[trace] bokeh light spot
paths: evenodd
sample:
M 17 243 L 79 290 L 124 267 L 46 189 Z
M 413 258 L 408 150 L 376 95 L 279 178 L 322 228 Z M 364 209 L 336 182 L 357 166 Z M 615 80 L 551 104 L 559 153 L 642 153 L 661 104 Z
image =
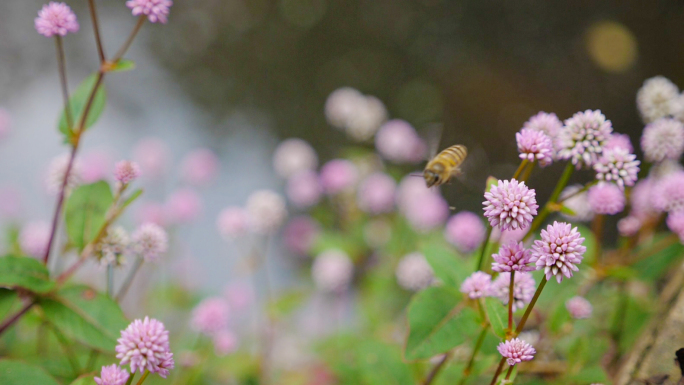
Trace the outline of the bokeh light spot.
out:
M 325 14 L 327 7 L 326 0 L 280 0 L 280 11 L 283 18 L 293 25 L 304 28 L 309 28 L 313 26 L 321 20 Z
M 631 68 L 636 60 L 638 49 L 636 39 L 632 32 L 623 25 L 613 21 L 602 21 L 593 24 L 589 29 L 587 35 L 587 50 L 593 62 L 602 69 L 609 72 L 623 72 Z

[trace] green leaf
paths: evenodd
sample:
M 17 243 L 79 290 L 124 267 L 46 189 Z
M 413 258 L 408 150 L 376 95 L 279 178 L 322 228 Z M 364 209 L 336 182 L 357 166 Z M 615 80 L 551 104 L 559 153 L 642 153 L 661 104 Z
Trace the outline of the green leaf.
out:
M 19 256 L 5 256 L 0 258 L 0 287 L 10 288 L 11 289 L 19 287 L 40 294 L 46 293 L 53 289 L 55 285 L 49 278 L 49 273 L 46 267 L 42 263 L 35 259 L 29 257 Z
M 67 233 L 72 244 L 81 250 L 91 241 L 95 238 L 105 221 L 107 211 L 113 203 L 113 196 L 109 184 L 103 180 L 92 184 L 80 186 L 72 192 L 67 201 L 65 209 L 66 223 Z
M 89 97 L 95 86 L 97 78 L 97 74 L 92 74 L 85 79 L 72 94 L 69 100 L 69 107 L 70 105 L 72 123 L 75 127 L 79 123 L 83 114 Z M 104 109 L 106 102 L 105 84 L 101 84 L 96 92 L 83 128 L 84 130 L 93 125 L 99 118 Z M 58 125 L 59 131 L 65 135 L 68 142 L 71 134 L 66 119 L 64 111 L 62 111 Z
M 57 381 L 44 371 L 41 367 L 14 360 L 2 359 L 0 362 L 0 384 L 5 385 L 60 385 Z
M 113 64 L 110 70 L 110 72 L 122 72 L 129 71 L 135 69 L 136 65 L 134 61 L 126 59 L 120 59 L 120 60 Z
M 628 281 L 635 278 L 639 275 L 639 272 L 630 267 L 626 266 L 614 266 L 609 268 L 605 272 L 606 276 L 611 277 L 619 281 Z
M 460 258 L 458 254 L 446 245 L 442 245 L 430 242 L 426 244 L 422 244 L 420 248 L 421 253 L 425 256 L 428 262 L 432 268 L 436 276 L 446 285 L 458 288 L 471 272 L 471 268 L 464 258 Z
M 40 305 L 43 309 L 46 319 L 61 331 L 64 335 L 89 347 L 106 352 L 113 352 L 117 339 L 120 335 L 120 331 L 126 327 L 128 323 L 117 303 L 106 296 L 86 286 L 80 285 L 65 288 L 59 291 L 55 298 L 41 300 Z
M 508 319 L 507 309 L 506 305 L 503 305 L 500 299 L 489 297 L 485 299 L 484 304 L 485 304 L 484 308 L 493 331 L 497 336 L 502 338 L 505 337 Z
M 474 335 L 479 328 L 476 311 L 458 305 L 463 295 L 454 288 L 442 287 L 430 287 L 416 294 L 409 305 L 408 314 L 409 326 L 410 330 L 405 350 L 405 357 L 409 360 L 424 359 L 445 352 L 462 343 L 470 336 Z
M 560 212 L 570 216 L 576 216 L 576 213 L 570 208 L 565 205 L 561 205 Z
M 306 293 L 300 290 L 291 290 L 281 295 L 274 301 L 269 305 L 268 309 L 270 315 L 276 318 L 287 315 L 298 308 L 303 302 L 306 298 Z
M 72 382 L 71 381 L 70 385 L 92 385 L 95 383 L 94 378 L 97 375 L 93 374 L 85 374 L 81 376 L 80 376 Z
M 16 291 L 5 289 L 0 289 L 0 319 L 5 319 L 8 314 L 15 308 L 15 305 L 19 303 L 17 300 L 18 296 Z
M 659 247 L 660 242 L 667 242 L 664 238 L 668 235 L 662 236 L 660 235 L 656 236 L 651 244 L 641 246 L 637 252 L 645 257 L 633 265 L 634 270 L 638 272 L 639 278 L 646 281 L 654 281 L 663 276 L 666 272 L 676 261 L 680 261 L 681 257 L 684 253 L 684 245 L 678 242 L 664 248 Z M 648 254 L 648 250 L 654 250 L 654 252 Z
M 121 206 L 121 210 L 125 209 L 127 207 L 136 200 L 136 199 L 142 195 L 143 191 L 142 189 L 137 189 L 125 200 Z
M 403 385 L 411 385 L 415 384 L 409 367 L 402 361 L 401 356 L 397 348 L 375 341 L 364 341 L 359 348 L 357 360 L 358 366 L 361 371 L 364 384 Z
M 493 176 L 489 176 L 486 180 L 486 187 L 485 192 L 489 192 L 493 186 L 498 184 L 498 180 L 497 178 Z

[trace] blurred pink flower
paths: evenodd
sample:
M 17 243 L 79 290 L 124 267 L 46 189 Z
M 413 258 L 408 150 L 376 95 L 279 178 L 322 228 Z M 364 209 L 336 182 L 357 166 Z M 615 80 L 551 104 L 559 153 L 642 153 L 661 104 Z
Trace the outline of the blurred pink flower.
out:
M 230 309 L 237 311 L 245 310 L 248 306 L 254 302 L 255 296 L 251 286 L 243 282 L 232 282 L 225 287 L 223 291 L 224 296 L 228 302 Z
M 401 210 L 406 210 L 410 203 L 420 199 L 425 194 L 440 195 L 437 189 L 429 189 L 426 185 L 425 181 L 422 176 L 412 176 L 410 175 L 403 178 L 399 185 L 397 192 L 397 204 Z
M 358 177 L 358 171 L 355 165 L 350 161 L 343 159 L 334 159 L 322 166 L 320 173 L 320 180 L 324 190 L 328 194 L 335 194 L 349 189 L 353 187 L 357 181 Z
M 668 159 L 678 160 L 684 151 L 684 124 L 677 120 L 670 118 L 661 118 L 647 125 L 642 132 L 641 142 L 641 146 L 646 160 L 652 162 L 659 162 Z
M 639 112 L 644 122 L 649 123 L 661 118 L 668 116 L 672 113 L 672 105 L 679 96 L 679 89 L 672 81 L 662 76 L 656 76 L 645 80 L 642 87 L 638 90 L 636 99 Z
M 39 34 L 47 37 L 51 37 L 55 35 L 65 36 L 69 33 L 76 33 L 79 29 L 79 25 L 76 16 L 69 6 L 64 3 L 51 2 L 48 4 L 44 5 L 38 13 L 38 17 L 35 18 L 35 28 Z
M 249 229 L 249 216 L 246 209 L 240 207 L 233 206 L 225 208 L 221 211 L 217 219 L 216 224 L 220 234 L 226 239 L 235 239 L 247 233 Z
M 265 234 L 275 232 L 280 227 L 287 217 L 287 210 L 285 202 L 281 195 L 269 190 L 258 190 L 249 195 L 246 206 L 250 221 L 251 228 L 258 233 Z
M 684 171 L 676 171 L 660 179 L 653 188 L 651 197 L 653 202 L 653 206 L 659 211 L 663 212 L 674 212 L 684 210 Z
M 407 290 L 414 291 L 418 291 L 428 287 L 434 282 L 434 273 L 430 265 L 422 254 L 418 252 L 414 252 L 407 255 L 402 258 L 397 266 L 395 273 L 398 282 L 401 287 Z
M 145 177 L 154 178 L 158 178 L 164 174 L 169 163 L 170 155 L 170 151 L 168 147 L 161 139 L 153 137 L 149 137 L 140 140 L 133 149 L 133 158 L 141 167 L 141 168 L 145 173 Z
M 100 377 L 95 377 L 94 380 L 97 385 L 125 385 L 129 377 L 128 371 L 121 369 L 116 363 L 111 365 L 102 367 Z
M 273 158 L 273 166 L 277 174 L 283 178 L 289 178 L 305 171 L 311 171 L 315 170 L 318 164 L 318 159 L 315 151 L 308 142 L 297 138 L 291 138 L 285 140 L 279 144 L 274 153 Z
M 536 283 L 531 273 L 519 271 L 515 273 L 515 277 L 513 299 L 513 311 L 524 308 L 524 306 L 530 302 L 535 292 Z M 504 305 L 508 305 L 511 274 L 510 272 L 503 272 L 491 283 L 491 291 L 490 295 L 498 298 L 502 301 Z
M 395 197 L 396 183 L 393 178 L 386 174 L 378 172 L 370 175 L 361 182 L 358 191 L 358 204 L 360 209 L 365 212 L 373 214 L 387 213 L 393 210 L 395 202 Z
M 593 212 L 597 214 L 604 214 L 613 215 L 623 211 L 626 203 L 626 199 L 622 190 L 617 185 L 608 183 L 599 183 L 599 184 L 591 187 L 587 192 L 587 196 L 589 204 Z
M 488 274 L 481 271 L 476 271 L 464 280 L 460 288 L 460 292 L 467 294 L 469 298 L 474 299 L 490 296 L 491 292 L 491 275 Z
M 212 335 L 224 329 L 228 326 L 229 314 L 229 308 L 226 300 L 220 297 L 206 298 L 202 301 L 193 309 L 192 314 L 191 326 L 193 330 L 208 335 Z
M 121 331 L 121 337 L 117 341 L 118 343 L 115 349 L 117 354 L 115 357 L 121 360 L 120 365 L 124 365 L 130 363 L 131 372 L 135 373 L 138 371 L 142 372 L 148 370 L 153 373 L 159 373 L 164 379 L 168 373 L 168 369 L 173 368 L 173 361 L 169 346 L 168 332 L 165 328 L 164 324 L 157 320 L 146 317 L 144 320 L 137 319 L 132 322 L 125 330 Z
M 290 220 L 286 225 L 283 232 L 284 243 L 288 250 L 300 256 L 307 256 L 310 250 L 317 238 L 320 232 L 320 225 L 312 218 L 308 216 L 299 216 Z
M 422 160 L 425 156 L 426 146 L 413 127 L 406 121 L 396 119 L 389 121 L 382 125 L 375 138 L 375 145 L 380 155 L 391 162 L 400 163 L 413 163 Z
M 165 205 L 170 220 L 175 223 L 189 223 L 196 219 L 200 214 L 202 210 L 202 201 L 199 195 L 194 190 L 187 188 L 182 188 L 174 192 L 169 196 Z
M 238 339 L 235 334 L 228 330 L 221 330 L 213 335 L 213 340 L 215 352 L 216 356 L 224 356 L 233 352 L 237 350 L 238 344 Z
M 143 15 L 147 16 L 148 20 L 153 23 L 159 22 L 164 24 L 168 21 L 167 17 L 169 13 L 169 9 L 174 3 L 170 0 L 128 0 L 125 5 L 131 9 L 134 16 L 138 16 Z
M 136 211 L 136 220 L 138 224 L 149 223 L 153 223 L 160 226 L 166 226 L 168 221 L 165 208 L 163 204 L 156 202 L 146 202 Z
M 346 128 L 351 116 L 355 113 L 360 100 L 364 96 L 357 90 L 350 87 L 343 87 L 337 89 L 330 94 L 327 99 L 325 105 L 325 113 L 328 123 L 337 128 L 342 129 Z
M 69 163 L 70 155 L 66 153 L 54 158 L 48 166 L 46 180 L 45 178 L 46 188 L 48 193 L 54 195 L 58 194 L 61 190 Z M 68 193 L 74 188 L 83 183 L 81 162 L 77 159 L 75 159 L 72 165 L 67 182 L 66 191 Z
M 148 262 L 158 260 L 160 256 L 166 253 L 168 248 L 168 236 L 165 230 L 156 224 L 151 223 L 147 223 L 138 227 L 131 236 L 134 251 L 142 256 Z
M 533 360 L 536 350 L 531 345 L 524 341 L 517 338 L 505 341 L 500 343 L 497 348 L 499 352 L 506 360 L 509 366 L 512 366 L 520 362 Z
M 679 211 L 668 214 L 666 222 L 668 227 L 673 233 L 677 235 L 682 243 L 684 243 L 684 211 Z
M 528 121 L 524 123 L 523 128 L 543 132 L 554 142 L 555 142 L 562 127 L 563 127 L 563 123 L 560 121 L 555 113 L 547 113 L 542 111 L 531 117 Z
M 131 182 L 139 177 L 141 172 L 138 164 L 134 162 L 126 160 L 122 160 L 117 162 L 115 166 L 114 175 L 116 180 L 123 184 L 127 184 Z
M 79 158 L 81 167 L 81 174 L 84 183 L 91 183 L 105 179 L 110 176 L 112 164 L 112 160 L 109 153 L 104 149 L 99 149 L 97 150 L 90 151 Z
M 619 220 L 617 225 L 620 236 L 628 237 L 636 235 L 641 228 L 642 227 L 642 223 L 640 219 L 631 215 L 626 217 Z
M 604 146 L 604 150 L 612 149 L 617 148 L 621 148 L 625 150 L 629 153 L 633 153 L 634 151 L 629 135 L 625 134 L 619 134 L 614 132 L 610 136 L 606 142 Z
M 404 209 L 404 214 L 413 228 L 418 231 L 428 231 L 444 224 L 449 214 L 449 206 L 445 199 L 440 195 L 436 194 L 426 194 L 416 199 L 409 202 Z
M 313 280 L 319 290 L 330 293 L 341 292 L 347 289 L 352 279 L 354 270 L 354 266 L 351 260 L 347 254 L 340 250 L 326 250 L 315 258 L 312 265 L 311 270 Z
M 566 303 L 566 307 L 570 314 L 572 318 L 577 319 L 585 319 L 590 317 L 592 313 L 593 308 L 590 302 L 584 298 L 579 296 L 576 296 L 569 299 Z
M 38 258 L 43 257 L 47 250 L 47 246 L 49 241 L 51 227 L 49 223 L 45 221 L 34 221 L 23 226 L 19 234 L 19 243 L 23 252 L 31 256 Z
M 477 249 L 484 240 L 486 234 L 486 229 L 480 217 L 473 213 L 468 211 L 461 211 L 448 220 L 445 230 L 445 236 L 447 240 L 458 248 L 462 253 L 469 253 Z
M 323 190 L 318 175 L 313 171 L 309 170 L 305 170 L 295 174 L 288 179 L 287 184 L 286 191 L 288 199 L 298 208 L 306 208 L 317 204 L 320 200 Z
M 201 148 L 192 151 L 185 156 L 181 163 L 181 174 L 184 181 L 192 185 L 200 186 L 207 185 L 214 181 L 218 174 L 219 170 L 219 159 L 211 149 Z
M 589 221 L 594 218 L 594 213 L 590 207 L 586 191 L 582 192 L 579 192 L 584 186 L 580 184 L 575 184 L 566 187 L 561 193 L 560 198 L 563 199 L 563 205 L 572 211 L 574 215 L 561 212 L 562 216 L 572 221 Z
M 657 214 L 657 210 L 654 206 L 654 193 L 653 188 L 655 184 L 652 178 L 648 177 L 639 181 L 631 190 L 630 195 L 631 215 L 633 215 L 641 220 L 644 220 Z

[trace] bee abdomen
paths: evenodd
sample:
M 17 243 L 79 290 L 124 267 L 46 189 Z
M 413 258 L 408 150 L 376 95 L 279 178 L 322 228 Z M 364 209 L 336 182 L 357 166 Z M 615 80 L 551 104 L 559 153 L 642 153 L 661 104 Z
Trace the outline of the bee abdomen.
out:
M 448 162 L 450 166 L 455 167 L 459 165 L 463 162 L 467 155 L 467 150 L 465 146 L 461 145 L 455 145 L 445 149 L 439 154 L 437 158 L 441 158 Z

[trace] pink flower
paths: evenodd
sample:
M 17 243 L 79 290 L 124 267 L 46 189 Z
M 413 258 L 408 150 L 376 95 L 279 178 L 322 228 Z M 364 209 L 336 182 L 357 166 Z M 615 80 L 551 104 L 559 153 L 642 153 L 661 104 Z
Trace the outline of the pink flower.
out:
M 49 223 L 44 221 L 35 221 L 27 224 L 22 228 L 19 234 L 19 243 L 23 252 L 31 256 L 38 258 L 43 257 L 46 253 L 49 240 L 51 227 Z
M 136 220 L 138 224 L 151 223 L 161 226 L 165 226 L 168 223 L 166 210 L 163 204 L 156 202 L 145 202 L 138 210 L 136 214 Z
M 62 185 L 65 178 L 69 162 L 70 156 L 69 154 L 63 154 L 52 159 L 47 171 L 46 184 L 47 191 L 49 194 L 56 195 L 61 191 Z M 82 167 L 79 160 L 75 159 L 73 163 L 67 179 L 66 189 L 67 193 L 79 185 L 83 183 L 82 172 Z
M 585 319 L 590 317 L 592 313 L 592 305 L 584 297 L 576 296 L 569 299 L 566 303 L 566 307 L 570 314 L 572 318 L 577 319 Z
M 105 179 L 110 175 L 113 162 L 110 155 L 106 149 L 99 149 L 88 152 L 80 158 L 81 170 L 81 175 L 84 183 L 91 183 Z
M 237 350 L 238 344 L 238 340 L 237 336 L 233 333 L 227 330 L 222 330 L 213 335 L 213 339 L 215 354 L 218 356 L 224 356 L 233 352 Z
M 644 128 L 641 139 L 641 146 L 646 160 L 652 162 L 659 162 L 668 159 L 678 160 L 684 151 L 684 124 L 672 118 L 661 118 L 649 124 Z
M 102 367 L 100 377 L 95 377 L 94 379 L 97 385 L 125 385 L 125 384 L 129 377 L 128 371 L 121 369 L 116 363 L 111 365 Z
M 531 256 L 530 251 L 525 249 L 523 243 L 514 241 L 503 245 L 502 245 L 499 250 L 498 254 L 493 254 L 492 257 L 494 261 L 492 264 L 492 270 L 497 272 L 526 271 L 532 271 L 537 269 L 528 265 L 537 261 Z
M 133 16 L 146 15 L 149 21 L 153 23 L 159 22 L 163 24 L 167 23 L 167 17 L 169 13 L 169 9 L 174 3 L 170 0 L 128 0 L 125 5 L 131 9 Z
M 484 195 L 487 201 L 483 202 L 485 215 L 489 220 L 492 227 L 499 226 L 501 230 L 514 229 L 524 229 L 531 223 L 534 215 L 537 215 L 537 204 L 534 189 L 530 189 L 523 183 L 514 179 L 503 181 L 499 180 L 497 185 L 492 186 L 491 190 Z
M 642 222 L 639 218 L 630 215 L 626 217 L 619 220 L 617 225 L 620 235 L 626 237 L 630 237 L 636 235 L 642 226 Z
M 320 232 L 320 225 L 312 218 L 308 216 L 299 216 L 290 220 L 286 225 L 283 231 L 283 235 L 285 246 L 292 252 L 301 256 L 306 256 L 316 240 Z
M 168 369 L 173 368 L 173 361 L 169 346 L 168 331 L 165 329 L 164 324 L 155 319 L 150 319 L 146 316 L 144 320 L 137 319 L 132 322 L 125 330 L 121 331 L 121 338 L 117 339 L 118 344 L 115 349 L 117 354 L 115 357 L 121 360 L 120 365 L 130 364 L 131 372 L 148 370 L 153 373 L 158 373 L 164 378 L 168 372 Z
M 158 225 L 151 223 L 147 223 L 138 227 L 132 234 L 133 249 L 147 261 L 157 261 L 161 255 L 165 254 L 168 248 L 168 237 L 166 231 Z
M 649 123 L 672 114 L 675 111 L 672 111 L 673 104 L 679 96 L 679 90 L 677 86 L 668 79 L 662 76 L 655 76 L 644 81 L 643 85 L 638 91 L 636 100 L 638 109 L 645 123 Z
M 625 150 L 629 153 L 633 153 L 634 150 L 630 139 L 629 135 L 625 134 L 619 134 L 614 132 L 610 136 L 606 142 L 604 146 L 604 151 L 610 149 L 621 148 Z
M 423 232 L 428 231 L 444 224 L 449 214 L 449 205 L 443 197 L 435 193 L 425 194 L 411 201 L 403 208 L 403 212 L 410 224 L 415 230 Z
M 486 234 L 486 229 L 479 216 L 469 211 L 461 211 L 449 219 L 446 225 L 445 232 L 445 238 L 463 253 L 469 253 L 477 249 L 484 240 Z
M 177 223 L 186 223 L 191 222 L 198 217 L 202 210 L 202 202 L 200 197 L 193 189 L 183 188 L 172 193 L 168 198 L 165 206 L 171 221 Z
M 657 214 L 657 210 L 654 206 L 654 193 L 653 188 L 655 184 L 652 178 L 647 178 L 639 181 L 632 189 L 630 195 L 631 214 L 643 221 L 644 220 Z
M 532 346 L 524 341 L 517 338 L 503 342 L 498 345 L 497 349 L 502 356 L 506 359 L 509 366 L 512 366 L 520 362 L 533 360 L 536 350 Z
M 314 171 L 304 170 L 290 177 L 287 182 L 286 193 L 289 200 L 298 208 L 306 208 L 316 205 L 320 200 L 323 190 L 318 176 Z
M 343 87 L 337 89 L 330 94 L 327 99 L 325 105 L 325 112 L 326 118 L 329 124 L 337 128 L 343 129 L 347 126 L 348 122 L 356 111 L 359 102 L 364 96 L 357 90 L 350 87 Z
M 626 150 L 622 148 L 614 148 L 610 149 L 604 149 L 603 153 L 596 164 L 594 164 L 594 168 L 597 180 L 601 181 L 614 182 L 623 190 L 625 186 L 633 186 L 638 178 L 639 167 L 640 161 L 636 160 L 636 155 L 630 153 Z
M 669 213 L 684 210 L 684 171 L 679 171 L 670 174 L 662 178 L 653 188 L 652 192 L 653 206 L 659 211 Z
M 570 224 L 562 222 L 555 222 L 551 225 L 548 225 L 546 229 L 541 231 L 541 240 L 536 240 L 532 247 L 532 258 L 536 259 L 537 270 L 543 268 L 547 280 L 550 280 L 553 275 L 559 284 L 562 280 L 564 276 L 570 279 L 573 275 L 572 271 L 578 271 L 577 265 L 581 263 L 586 249 L 582 244 L 585 239 L 581 236 L 576 227 L 572 228 Z
M 587 111 L 575 113 L 572 118 L 566 120 L 564 126 L 559 135 L 559 141 L 561 148 L 559 153 L 560 159 L 571 159 L 572 163 L 579 169 L 583 166 L 588 168 L 594 165 L 603 151 L 603 147 L 608 139 L 613 130 L 611 121 L 607 120 L 600 110 L 585 110 Z
M 546 134 L 553 142 L 556 139 L 563 125 L 564 124 L 560 121 L 555 113 L 547 113 L 542 111 L 535 115 L 531 117 L 528 121 L 523 124 L 523 129 L 529 129 L 542 132 Z
M 531 273 L 525 272 L 515 272 L 515 278 L 513 297 L 513 311 L 523 308 L 526 304 L 530 303 L 535 291 L 535 281 Z M 508 304 L 509 297 L 510 281 L 511 273 L 507 272 L 503 272 L 492 282 L 490 295 L 497 297 L 502 301 L 504 305 Z
M 274 153 L 273 158 L 273 166 L 277 174 L 284 178 L 289 178 L 299 173 L 315 170 L 318 164 L 318 158 L 316 153 L 309 143 L 301 139 L 295 138 L 291 138 L 285 140 L 279 144 Z
M 140 139 L 133 151 L 134 155 L 133 157 L 145 172 L 145 177 L 153 178 L 157 178 L 163 175 L 169 162 L 170 155 L 170 151 L 167 145 L 160 139 L 152 137 Z
M 351 282 L 353 276 L 354 266 L 348 255 L 344 251 L 334 249 L 325 251 L 315 258 L 311 268 L 312 277 L 317 287 L 322 291 L 332 293 L 345 291 Z
M 594 213 L 590 207 L 586 191 L 582 192 L 579 192 L 584 186 L 580 184 L 576 184 L 565 187 L 560 196 L 563 201 L 563 206 L 571 210 L 575 215 L 561 212 L 561 215 L 567 219 L 574 221 L 584 222 L 589 221 L 594 218 Z
M 223 295 L 227 300 L 230 308 L 237 311 L 244 310 L 254 301 L 255 297 L 251 286 L 243 282 L 234 282 L 228 284 L 223 291 Z
M 684 212 L 678 211 L 679 212 L 674 212 L 668 215 L 666 223 L 668 227 L 673 233 L 677 235 L 682 243 L 684 243 Z
M 381 156 L 390 161 L 396 163 L 414 163 L 419 161 L 425 157 L 426 148 L 425 144 L 418 135 L 415 130 L 408 122 L 401 120 L 391 120 L 382 125 L 375 137 L 375 145 Z
M 393 210 L 395 201 L 396 182 L 389 175 L 382 173 L 373 173 L 361 182 L 358 192 L 358 204 L 360 209 L 365 212 L 373 214 L 387 213 Z
M 358 176 L 358 171 L 355 165 L 350 161 L 342 159 L 334 159 L 325 164 L 321 169 L 320 174 L 320 178 L 324 191 L 328 194 L 335 194 L 351 188 L 357 182 Z
M 211 149 L 201 148 L 193 151 L 185 156 L 181 163 L 181 174 L 184 181 L 190 184 L 198 186 L 207 185 L 211 183 L 216 177 L 219 171 L 219 159 Z
M 51 2 L 48 4 L 44 5 L 38 13 L 38 16 L 35 20 L 35 27 L 39 34 L 47 37 L 51 37 L 55 35 L 65 36 L 69 33 L 76 33 L 79 29 L 79 25 L 76 16 L 71 9 L 71 8 L 64 3 Z
M 541 131 L 523 128 L 520 132 L 516 133 L 516 139 L 520 158 L 532 162 L 538 161 L 541 167 L 545 167 L 549 165 L 553 162 L 554 154 L 554 146 L 551 138 Z
M 419 291 L 431 285 L 434 281 L 434 273 L 430 265 L 422 254 L 417 252 L 414 252 L 407 255 L 402 258 L 397 266 L 395 274 L 398 282 L 402 288 L 413 291 Z
M 137 163 L 127 160 L 123 160 L 118 162 L 115 166 L 114 175 L 116 180 L 123 184 L 127 184 L 138 178 L 140 175 L 140 168 Z
M 488 274 L 481 271 L 476 271 L 467 278 L 465 279 L 460 288 L 460 292 L 467 294 L 469 298 L 474 299 L 485 297 L 489 296 L 491 292 L 491 276 Z
M 606 183 L 599 183 L 599 184 L 591 187 L 587 192 L 587 196 L 590 207 L 595 213 L 613 215 L 623 211 L 626 201 L 624 193 L 617 185 Z
M 191 327 L 196 331 L 204 334 L 211 335 L 225 329 L 228 325 L 229 310 L 228 305 L 225 299 L 217 297 L 205 299 L 196 306 L 192 313 Z
M 497 241 L 501 244 L 506 244 L 514 241 L 519 243 L 525 236 L 529 231 L 529 229 L 519 229 L 513 230 L 509 229 L 505 231 L 501 231 L 498 227 L 492 228 L 492 233 L 490 239 L 493 241 Z
M 248 198 L 246 205 L 250 220 L 250 225 L 252 229 L 259 233 L 271 233 L 277 230 L 283 223 L 287 216 L 287 211 L 285 202 L 279 194 L 269 190 L 259 190 L 252 193 Z
M 226 239 L 235 239 L 247 233 L 249 228 L 249 216 L 246 210 L 240 207 L 231 206 L 226 208 L 221 211 L 217 219 L 216 224 L 220 234 Z

